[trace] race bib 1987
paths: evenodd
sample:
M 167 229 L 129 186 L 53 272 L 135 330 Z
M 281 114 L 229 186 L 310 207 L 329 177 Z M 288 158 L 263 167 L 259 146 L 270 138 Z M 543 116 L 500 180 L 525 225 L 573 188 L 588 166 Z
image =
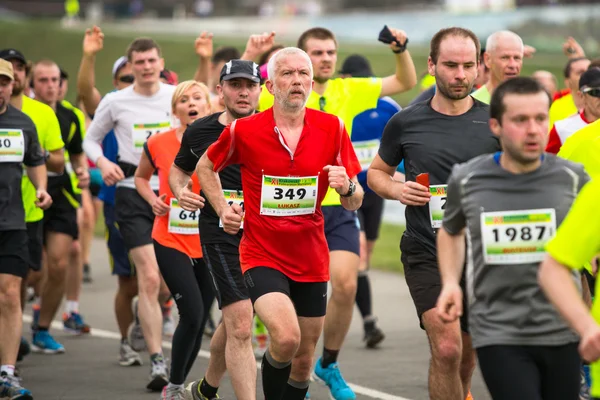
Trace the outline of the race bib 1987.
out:
M 132 134 L 133 140 L 134 151 L 138 153 L 142 153 L 144 144 L 151 136 L 155 134 L 164 132 L 170 129 L 171 125 L 170 121 L 164 121 L 166 122 L 150 123 L 139 123 L 133 124 Z
M 243 192 L 240 190 L 229 190 L 223 189 L 223 193 L 226 200 L 229 206 L 236 204 L 240 206 L 245 211 L 244 205 L 244 201 Z M 223 228 L 221 219 L 219 219 L 219 228 Z M 243 219 L 241 224 L 240 229 L 243 229 Z
M 544 245 L 554 236 L 556 229 L 555 209 L 535 209 L 533 210 L 505 211 L 501 212 L 485 212 L 481 214 L 481 230 L 484 260 L 486 264 L 515 264 L 541 262 L 545 254 Z
M 198 218 L 201 210 L 193 211 L 194 212 L 187 211 L 180 207 L 176 198 L 171 198 L 170 204 L 168 233 L 191 235 L 199 234 L 198 225 Z
M 263 179 L 261 197 L 260 214 L 272 216 L 289 216 L 311 214 L 315 211 L 317 202 L 318 182 L 318 176 L 304 177 L 282 177 L 263 175 Z
M 359 162 L 361 165 L 362 171 L 366 171 L 374 159 L 377 154 L 380 144 L 380 140 L 375 139 L 373 140 L 352 142 L 352 144 Z
M 19 129 L 4 129 L 0 128 L 0 162 L 22 162 L 24 158 L 24 154 L 25 148 L 23 131 Z
M 431 196 L 429 203 L 430 219 L 431 225 L 433 229 L 441 228 L 445 210 L 447 198 L 447 185 L 431 185 L 429 188 Z

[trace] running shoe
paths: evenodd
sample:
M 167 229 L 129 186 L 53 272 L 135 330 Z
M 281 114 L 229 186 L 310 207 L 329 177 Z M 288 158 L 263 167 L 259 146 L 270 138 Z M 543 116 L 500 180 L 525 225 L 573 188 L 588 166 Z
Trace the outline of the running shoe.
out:
M 65 349 L 63 345 L 57 342 L 48 331 L 38 331 L 34 333 L 32 342 L 31 347 L 32 351 L 38 353 L 51 354 L 64 353 Z
M 365 329 L 365 332 L 363 340 L 365 343 L 367 348 L 374 348 L 385 339 L 385 335 L 379 327 L 375 326 L 369 330 Z
M 25 337 L 22 336 L 21 339 L 20 343 L 17 357 L 17 361 L 22 361 L 24 357 L 30 353 L 31 349 L 29 344 Z
M 147 385 L 147 389 L 156 392 L 160 392 L 167 385 L 169 381 L 168 376 L 168 369 L 166 363 L 163 358 L 160 362 L 152 362 L 150 380 Z
M 134 351 L 128 343 L 120 343 L 120 349 L 119 364 L 122 366 L 139 366 L 143 365 L 142 359 L 138 353 Z
M 580 369 L 580 383 L 579 400 L 589 400 L 592 398 L 590 392 L 590 387 L 587 382 L 585 373 L 584 364 Z
M 466 400 L 474 400 L 472 395 L 470 391 L 469 390 L 468 396 L 467 394 Z
M 161 396 L 161 400 L 188 400 L 186 389 L 181 386 L 172 386 L 168 385 L 163 388 Z
M 305 399 L 310 399 L 311 397 L 309 392 L 307 392 L 305 396 Z
M 218 394 L 215 397 L 209 398 L 201 394 L 200 389 L 200 385 L 201 387 L 202 380 L 198 380 L 191 383 L 186 387 L 186 391 L 187 391 L 192 400 L 214 400 L 221 399 Z
M 212 312 L 210 312 L 204 329 L 204 335 L 208 337 L 212 338 L 216 329 L 215 323 L 212 314 Z
M 83 267 L 83 282 L 86 283 L 92 283 L 93 281 L 91 274 L 91 270 L 90 265 L 86 263 Z
M 63 322 L 64 330 L 71 333 L 78 335 L 85 334 L 89 334 L 91 330 L 91 327 L 83 321 L 83 317 L 79 313 L 71 312 L 70 314 L 64 313 L 63 316 Z
M 313 375 L 315 381 L 323 383 L 329 387 L 332 400 L 355 400 L 356 396 L 352 389 L 348 385 L 342 376 L 337 362 L 331 364 L 326 368 L 322 368 L 321 357 L 316 363 Z
M 137 296 L 133 299 L 132 306 L 134 316 L 134 320 L 128 330 L 128 341 L 130 345 L 133 350 L 139 352 L 143 351 L 147 348 L 141 325 L 139 318 L 138 311 L 138 305 L 139 299 Z
M 163 335 L 167 337 L 173 337 L 176 327 L 173 316 L 169 313 L 169 315 L 163 315 Z
M 0 399 L 17 400 L 33 400 L 33 397 L 30 391 L 22 387 L 18 378 L 14 376 L 10 376 L 4 373 L 0 376 Z

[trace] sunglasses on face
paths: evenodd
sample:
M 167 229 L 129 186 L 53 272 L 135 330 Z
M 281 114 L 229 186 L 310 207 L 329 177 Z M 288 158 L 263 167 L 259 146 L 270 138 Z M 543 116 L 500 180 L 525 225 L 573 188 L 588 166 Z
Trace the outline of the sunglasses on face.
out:
M 123 83 L 133 83 L 134 81 L 134 76 L 130 74 L 128 75 L 123 75 L 118 78 L 119 81 Z
M 600 98 L 600 87 L 596 88 L 586 88 L 582 90 L 582 92 L 589 95 L 593 97 Z

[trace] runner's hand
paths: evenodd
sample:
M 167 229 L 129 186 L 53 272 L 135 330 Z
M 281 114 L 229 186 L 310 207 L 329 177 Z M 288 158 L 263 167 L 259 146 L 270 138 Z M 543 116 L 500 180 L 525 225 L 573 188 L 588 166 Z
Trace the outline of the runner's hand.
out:
M 76 169 L 75 173 L 78 181 L 78 188 L 82 189 L 85 188 L 89 187 L 90 181 L 90 175 L 88 169 L 83 167 L 81 167 Z
M 341 166 L 336 166 L 328 165 L 323 168 L 328 174 L 328 181 L 331 188 L 335 189 L 338 194 L 343 195 L 348 193 L 350 183 L 350 180 L 346 172 L 345 167 Z
M 244 59 L 256 61 L 259 57 L 270 49 L 274 44 L 275 36 L 275 32 L 273 31 L 269 33 L 267 32 L 260 34 L 251 35 L 248 40 L 244 54 Z
M 394 42 L 389 45 L 392 50 L 397 52 L 400 48 L 400 46 L 403 46 L 408 38 L 406 33 L 405 31 L 393 28 L 389 28 L 390 32 L 391 32 L 395 39 L 395 42 Z
M 213 33 L 202 31 L 200 35 L 196 38 L 195 43 L 195 51 L 198 56 L 202 58 L 211 58 L 213 54 Z
M 579 351 L 583 359 L 589 363 L 597 361 L 600 357 L 600 326 L 595 324 L 583 333 L 579 346 Z
M 244 215 L 243 208 L 239 205 L 234 203 L 224 209 L 220 217 L 222 222 L 223 228 L 226 233 L 234 235 L 238 233 L 241 227 L 242 222 Z
M 191 212 L 193 212 L 203 208 L 205 203 L 205 199 L 192 191 L 192 182 L 190 179 L 187 184 L 180 190 L 177 197 L 178 197 L 179 206 L 185 210 Z
M 572 37 L 568 37 L 563 46 L 563 52 L 569 59 L 574 58 L 578 58 L 585 57 L 585 52 L 580 44 Z
M 35 203 L 36 207 L 38 207 L 44 210 L 48 209 L 51 205 L 53 201 L 51 197 L 47 192 L 46 190 L 37 190 L 36 193 L 36 199 L 37 199 Z
M 116 164 L 105 158 L 100 158 L 99 162 L 95 164 L 101 170 L 102 178 L 104 182 L 107 186 L 112 186 L 125 178 L 124 174 L 120 167 Z
M 103 49 L 103 45 L 104 35 L 99 27 L 95 26 L 91 29 L 87 29 L 84 36 L 83 47 L 83 51 L 84 55 L 92 56 L 96 54 Z
M 415 182 L 411 181 L 406 181 L 403 185 L 399 200 L 402 204 L 412 206 L 421 206 L 425 205 L 429 202 L 431 195 L 428 188 Z
M 526 58 L 532 58 L 533 56 L 536 52 L 537 51 L 535 47 L 528 45 L 524 45 L 523 50 L 523 57 Z
M 463 315 L 463 295 L 462 290 L 458 284 L 445 284 L 443 287 L 437 301 L 436 308 L 438 314 L 442 320 L 447 323 L 453 322 Z
M 165 201 L 166 197 L 166 193 L 163 194 L 155 198 L 152 204 L 152 208 L 153 212 L 156 216 L 162 216 L 166 214 L 170 211 L 170 207 Z

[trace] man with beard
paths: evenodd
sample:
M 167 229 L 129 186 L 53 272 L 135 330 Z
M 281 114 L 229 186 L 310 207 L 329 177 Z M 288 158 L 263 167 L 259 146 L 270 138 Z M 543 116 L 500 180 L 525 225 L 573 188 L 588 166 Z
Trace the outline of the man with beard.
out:
M 400 244 L 405 276 L 421 325 L 428 337 L 431 350 L 431 360 L 429 374 L 429 395 L 432 400 L 462 400 L 468 395 L 475 359 L 465 319 L 445 325 L 436 313 L 436 302 L 441 290 L 441 283 L 436 254 L 436 234 L 441 225 L 445 207 L 447 182 L 453 165 L 481 155 L 501 150 L 498 141 L 492 134 L 488 126 L 489 114 L 487 106 L 469 96 L 477 75 L 480 43 L 474 33 L 466 29 L 454 27 L 441 30 L 432 37 L 428 62 L 429 73 L 436 78 L 436 93 L 431 99 L 404 109 L 393 117 L 385 128 L 379 150 L 368 172 L 368 185 L 383 198 L 399 201 L 406 205 L 406 229 Z M 393 180 L 396 167 L 403 160 L 405 161 L 406 183 Z
M 489 105 L 494 89 L 505 80 L 519 76 L 523 65 L 524 47 L 522 39 L 516 34 L 510 31 L 498 31 L 489 36 L 486 42 L 486 50 L 483 56 L 483 61 L 490 71 L 490 76 L 488 81 L 479 89 L 472 94 L 474 98 Z
M 216 330 L 211 341 L 211 355 L 207 371 L 203 379 L 193 382 L 189 387 L 193 400 L 217 399 L 217 391 L 227 366 L 237 400 L 256 400 L 256 369 L 251 340 L 253 312 L 248 291 L 244 283 L 239 257 L 239 246 L 242 235 L 242 229 L 235 236 L 226 233 L 217 213 L 209 203 L 204 204 L 204 199 L 192 191 L 190 177 L 194 172 L 200 158 L 209 146 L 218 140 L 225 127 L 237 119 L 254 114 L 260 93 L 260 78 L 257 65 L 251 61 L 233 60 L 223 66 L 217 88 L 221 100 L 225 105 L 225 111 L 212 114 L 193 123 L 184 134 L 179 152 L 170 171 L 169 181 L 172 191 L 177 198 L 181 207 L 189 211 L 197 211 L 200 207 L 199 227 L 205 261 L 213 278 L 213 283 L 218 304 L 222 312 L 223 321 Z M 243 205 L 244 199 L 239 165 L 231 165 L 220 171 L 219 176 L 224 195 L 228 202 Z
M 366 110 L 377 107 L 378 98 L 390 96 L 409 90 L 415 86 L 417 81 L 415 69 L 411 56 L 407 50 L 408 38 L 405 32 L 393 28 L 389 28 L 390 50 L 394 53 L 395 65 L 395 74 L 382 78 L 333 78 L 336 70 L 338 44 L 333 33 L 325 28 L 317 27 L 305 31 L 299 38 L 297 47 L 305 51 L 311 59 L 314 76 L 314 87 L 308 98 L 307 107 L 335 115 L 343 121 L 348 132 L 352 132 L 353 121 L 356 116 Z M 341 206 L 339 195 L 333 190 L 329 190 L 323 201 L 323 213 L 325 220 L 325 230 L 330 256 L 330 263 L 332 294 L 328 304 L 324 328 L 323 355 L 316 363 L 314 377 L 328 386 L 334 400 L 351 400 L 357 398 L 342 376 L 337 360 L 351 323 L 357 288 L 358 274 L 360 262 L 360 226 L 356 213 Z M 264 110 L 273 105 L 273 96 L 263 89 L 259 109 Z

